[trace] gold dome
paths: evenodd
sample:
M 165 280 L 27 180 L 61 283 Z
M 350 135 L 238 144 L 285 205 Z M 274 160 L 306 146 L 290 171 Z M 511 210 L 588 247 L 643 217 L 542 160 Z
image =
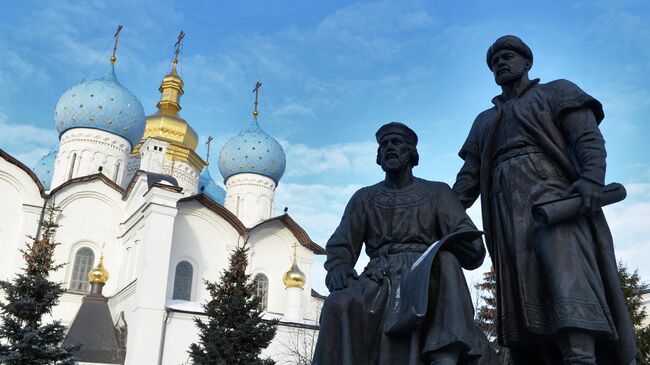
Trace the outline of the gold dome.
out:
M 180 99 L 184 92 L 183 89 L 184 85 L 183 81 L 177 73 L 176 68 L 176 63 L 174 63 L 171 72 L 165 75 L 159 88 L 161 94 L 161 98 L 157 105 L 157 112 L 146 117 L 146 122 L 144 134 L 140 142 L 134 149 L 132 155 L 137 156 L 142 145 L 147 138 L 153 138 L 165 141 L 170 143 L 166 154 L 168 159 L 175 160 L 186 161 L 198 171 L 202 169 L 205 163 L 194 151 L 198 145 L 198 135 L 188 123 L 178 114 L 182 108 L 180 104 Z
M 99 283 L 104 284 L 108 281 L 109 277 L 108 271 L 104 268 L 103 263 L 103 256 L 101 256 L 98 265 L 94 268 L 88 273 L 88 278 L 91 283 Z
M 297 264 L 295 257 L 294 256 L 293 264 L 290 270 L 286 272 L 283 276 L 283 282 L 287 288 L 303 288 L 306 281 L 306 277 L 304 273 L 300 270 Z

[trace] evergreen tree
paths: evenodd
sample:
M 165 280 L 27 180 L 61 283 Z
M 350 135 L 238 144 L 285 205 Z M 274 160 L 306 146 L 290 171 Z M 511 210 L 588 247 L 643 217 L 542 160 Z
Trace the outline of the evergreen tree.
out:
M 498 342 L 496 323 L 497 310 L 496 289 L 496 274 L 492 266 L 489 271 L 483 274 L 483 281 L 474 285 L 474 286 L 480 294 L 482 305 L 477 308 L 475 319 L 477 325 L 486 335 L 492 348 L 494 349 L 498 356 L 500 365 L 510 365 L 509 353 L 506 348 L 500 346 Z
M 477 308 L 475 320 L 478 327 L 485 333 L 494 349 L 498 349 L 496 323 L 496 276 L 493 268 L 483 274 L 483 281 L 474 285 L 475 288 L 479 291 L 482 302 L 482 305 Z
M 207 365 L 269 365 L 275 363 L 270 359 L 260 359 L 261 350 L 267 347 L 274 337 L 276 332 L 277 321 L 268 321 L 262 320 L 262 311 L 260 298 L 255 295 L 255 287 L 246 271 L 248 264 L 247 256 L 248 248 L 245 244 L 233 250 L 229 259 L 229 267 L 221 275 L 219 283 L 204 280 L 206 287 L 212 299 L 202 306 L 208 316 L 206 323 L 195 317 L 195 323 L 199 330 L 199 342 L 191 345 L 189 350 L 190 356 L 196 364 Z
M 41 238 L 29 237 L 32 241 L 21 252 L 25 262 L 25 268 L 11 281 L 0 281 L 0 286 L 7 301 L 0 302 L 0 363 L 14 365 L 55 364 L 74 364 L 71 352 L 77 348 L 62 348 L 61 344 L 64 338 L 65 327 L 58 321 L 43 325 L 43 317 L 51 312 L 52 308 L 57 305 L 60 297 L 65 292 L 63 285 L 49 280 L 50 274 L 60 269 L 64 265 L 56 265 L 53 258 L 54 250 L 59 244 L 52 240 L 58 226 L 55 222 L 56 213 L 60 210 L 52 206 L 47 206 L 47 220 L 43 224 L 43 232 Z
M 626 265 L 619 261 L 618 264 L 618 274 L 626 303 L 631 316 L 637 342 L 637 363 L 640 365 L 650 365 L 650 325 L 643 326 L 643 323 L 647 316 L 647 312 L 643 305 L 642 295 L 650 293 L 650 287 L 646 284 L 641 283 L 637 270 L 630 274 Z

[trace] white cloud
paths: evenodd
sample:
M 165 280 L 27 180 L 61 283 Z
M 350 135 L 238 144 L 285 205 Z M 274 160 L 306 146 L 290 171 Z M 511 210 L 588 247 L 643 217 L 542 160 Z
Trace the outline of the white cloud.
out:
M 327 175 L 334 174 L 340 176 L 348 176 L 352 173 L 361 175 L 370 172 L 376 173 L 378 167 L 375 162 L 376 154 L 376 143 L 368 141 L 343 144 L 326 145 L 321 147 L 311 147 L 304 144 L 293 144 L 286 141 L 281 141 L 287 156 L 287 176 L 292 177 L 299 177 L 321 175 L 325 181 L 328 177 Z M 349 181 L 355 181 L 352 177 Z
M 2 130 L 2 143 L 1 148 L 28 166 L 33 167 L 40 158 L 58 145 L 58 136 L 56 130 L 52 129 L 46 129 L 27 124 L 22 124 L 10 123 L 7 119 L 6 115 L 0 111 L 0 130 Z
M 643 281 L 650 282 L 650 263 L 647 261 L 650 256 L 650 183 L 634 183 L 625 185 L 628 192 L 628 198 L 622 202 L 606 207 L 605 211 L 610 228 L 613 236 L 617 258 L 626 263 L 631 270 L 638 269 Z

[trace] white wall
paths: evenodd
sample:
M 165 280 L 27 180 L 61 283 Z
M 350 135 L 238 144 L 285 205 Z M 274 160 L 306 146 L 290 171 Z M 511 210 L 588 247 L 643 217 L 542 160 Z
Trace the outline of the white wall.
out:
M 122 194 L 99 180 L 71 185 L 58 192 L 54 198 L 55 204 L 62 209 L 56 222 L 60 225 L 54 240 L 61 243 L 55 250 L 55 261 L 67 265 L 53 276 L 53 280 L 65 282 L 67 287 L 72 274 L 75 254 L 80 247 L 89 247 L 94 251 L 96 266 L 102 253 L 104 257 L 104 265 L 111 276 L 103 290 L 105 296 L 110 296 L 118 290 L 116 278 L 120 275 L 119 269 L 123 254 L 117 238 L 119 225 L 122 219 L 124 202 L 121 200 Z
M 26 171 L 0 157 L 0 253 L 0 279 L 7 279 L 14 275 L 18 270 L 23 261 L 19 249 L 24 247 L 25 243 L 29 240 L 25 235 L 35 235 L 43 203 L 37 185 Z
M 227 266 L 230 252 L 238 243 L 243 241 L 236 230 L 226 221 L 222 217 L 195 201 L 179 203 L 179 212 L 174 223 L 174 232 L 171 255 L 168 272 L 167 298 L 171 300 L 176 266 L 180 261 L 187 261 L 193 265 L 193 275 L 191 299 L 195 302 L 204 302 L 209 297 L 202 280 L 218 281 L 221 273 Z
M 253 277 L 258 273 L 264 273 L 269 279 L 269 292 L 268 311 L 281 314 L 285 313 L 286 302 L 285 287 L 281 277 L 292 267 L 293 253 L 293 245 L 298 242 L 294 235 L 279 221 L 271 221 L 255 228 L 250 235 L 249 241 L 251 249 L 250 269 Z M 303 293 L 301 318 L 305 318 L 305 308 L 311 297 L 311 281 L 309 275 L 313 261 L 314 253 L 298 243 L 297 250 L 297 262 L 301 271 L 307 275 Z

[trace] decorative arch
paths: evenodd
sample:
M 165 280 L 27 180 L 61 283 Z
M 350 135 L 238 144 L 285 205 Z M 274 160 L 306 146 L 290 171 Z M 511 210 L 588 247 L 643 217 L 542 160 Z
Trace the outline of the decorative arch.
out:
M 72 263 L 72 269 L 68 286 L 69 289 L 73 291 L 80 291 L 87 292 L 91 289 L 88 280 L 88 273 L 94 268 L 95 254 L 93 249 L 86 245 L 78 247 L 74 253 Z
M 122 209 L 119 205 L 119 200 L 111 198 L 108 194 L 98 191 L 78 191 L 80 192 L 75 192 L 67 196 L 59 202 L 57 202 L 58 206 L 63 210 L 70 204 L 76 201 L 74 200 L 87 198 L 96 199 L 107 204 L 111 209 L 114 213 L 115 218 L 118 219 L 123 215 Z M 57 192 L 59 191 L 61 187 L 57 188 Z
M 176 266 L 175 271 L 172 299 L 177 300 L 181 300 L 190 301 L 192 292 L 192 285 L 194 272 L 194 268 L 190 262 L 184 260 L 179 262 Z
M 267 276 L 263 273 L 259 273 L 255 275 L 253 280 L 255 291 L 255 295 L 260 298 L 260 305 L 263 310 L 267 310 L 268 306 L 268 296 L 269 280 Z

